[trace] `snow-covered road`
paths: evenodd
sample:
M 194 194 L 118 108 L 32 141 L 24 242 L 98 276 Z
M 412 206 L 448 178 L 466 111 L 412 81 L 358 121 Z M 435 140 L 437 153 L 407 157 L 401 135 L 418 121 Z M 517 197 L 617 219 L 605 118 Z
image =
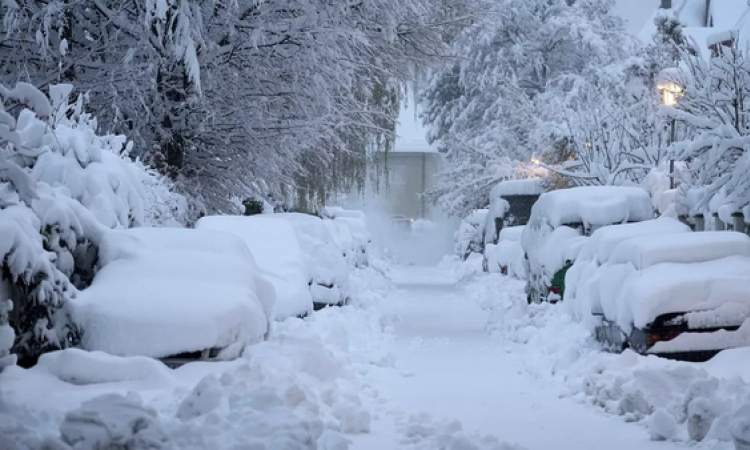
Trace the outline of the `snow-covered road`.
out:
M 529 358 L 533 359 L 523 344 L 507 342 L 491 337 L 486 329 L 489 313 L 472 296 L 471 287 L 457 282 L 450 273 L 433 268 L 397 267 L 391 274 L 398 287 L 380 306 L 382 316 L 391 318 L 395 338 L 391 341 L 395 370 L 375 370 L 368 374 L 369 382 L 379 389 L 383 403 L 380 414 L 376 414 L 371 433 L 355 439 L 355 449 L 401 448 L 411 443 L 418 448 L 428 448 L 432 445 L 446 445 L 438 448 L 474 448 L 448 445 L 452 439 L 465 439 L 483 448 L 477 435 L 492 435 L 498 439 L 528 449 L 593 449 L 605 446 L 609 449 L 668 449 L 685 448 L 680 444 L 651 441 L 644 427 L 624 422 L 621 418 L 608 415 L 592 406 L 560 395 L 563 390 L 559 383 L 538 376 L 529 366 Z M 506 279 L 506 288 L 518 295 L 521 287 L 517 281 Z M 456 432 L 457 424 L 454 420 L 460 422 L 465 433 Z

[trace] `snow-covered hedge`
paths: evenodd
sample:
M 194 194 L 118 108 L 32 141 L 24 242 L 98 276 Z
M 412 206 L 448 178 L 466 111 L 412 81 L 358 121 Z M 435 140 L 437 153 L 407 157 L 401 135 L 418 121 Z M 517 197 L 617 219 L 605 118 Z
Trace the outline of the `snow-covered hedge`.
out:
M 92 278 L 98 243 L 104 230 L 152 223 L 179 222 L 184 214 L 184 199 L 170 191 L 168 184 L 141 164 L 127 158 L 132 147 L 123 136 L 97 134 L 97 120 L 84 111 L 84 97 L 79 95 L 73 104 L 68 101 L 72 90 L 70 85 L 51 86 L 49 98 L 30 84 L 18 83 L 12 90 L 0 86 L 0 194 L 0 258 L 2 262 L 2 277 L 9 292 L 0 301 L 12 300 L 14 304 L 9 323 L 17 330 L 13 349 L 24 363 L 32 362 L 42 352 L 77 344 L 80 332 L 70 319 L 66 304 L 74 296 L 78 288 L 85 287 Z M 0 354 L 8 350 L 0 347 Z

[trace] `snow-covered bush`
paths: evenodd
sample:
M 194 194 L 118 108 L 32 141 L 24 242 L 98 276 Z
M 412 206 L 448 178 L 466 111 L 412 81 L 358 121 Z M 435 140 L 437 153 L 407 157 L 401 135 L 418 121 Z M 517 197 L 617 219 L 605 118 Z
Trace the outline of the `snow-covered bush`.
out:
M 470 212 L 461 222 L 455 236 L 456 242 L 455 253 L 465 261 L 472 253 L 482 254 L 484 249 L 484 240 L 483 233 L 488 211 L 487 209 L 478 209 Z
M 161 179 L 146 170 L 142 164 L 130 161 L 127 156 L 132 147 L 123 136 L 97 134 L 97 120 L 84 111 L 84 96 L 79 96 L 73 104 L 68 101 L 72 90 L 70 85 L 51 85 L 49 98 L 30 84 L 18 83 L 12 90 L 0 86 L 0 95 L 4 106 L 0 107 L 0 230 L 0 255 L 2 263 L 2 277 L 10 288 L 10 299 L 15 303 L 9 321 L 16 330 L 14 349 L 23 363 L 31 363 L 41 352 L 76 344 L 80 332 L 70 319 L 66 304 L 75 295 L 77 288 L 85 287 L 92 280 L 98 242 L 104 230 L 146 224 L 150 221 L 171 221 L 181 217 L 182 198 L 170 192 Z
M 723 49 L 719 55 L 707 61 L 698 55 L 694 56 L 686 52 L 683 56 L 684 62 L 679 68 L 665 74 L 665 82 L 674 83 L 681 87 L 681 95 L 676 105 L 665 110 L 685 131 L 680 133 L 681 139 L 670 149 L 674 159 L 685 162 L 687 166 L 678 195 L 678 203 L 682 208 L 681 213 L 702 214 L 708 218 L 713 213 L 718 213 L 726 223 L 732 223 L 731 215 L 745 211 L 745 220 L 750 222 L 750 183 L 747 175 L 750 165 L 750 57 L 737 47 Z
M 527 263 L 521 243 L 521 237 L 524 226 L 514 226 L 512 227 L 506 227 L 501 230 L 497 244 L 487 244 L 485 247 L 485 255 L 487 270 L 490 272 L 499 272 L 520 279 L 525 279 L 527 275 Z

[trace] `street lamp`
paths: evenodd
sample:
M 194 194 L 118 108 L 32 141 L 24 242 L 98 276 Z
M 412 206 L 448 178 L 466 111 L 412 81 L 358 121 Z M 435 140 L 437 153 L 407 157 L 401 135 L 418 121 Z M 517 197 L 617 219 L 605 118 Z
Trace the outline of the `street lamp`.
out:
M 683 94 L 683 87 L 672 81 L 663 81 L 658 84 L 657 87 L 661 94 L 661 101 L 664 106 L 673 107 L 677 105 L 679 99 Z M 670 159 L 669 165 L 670 181 L 670 189 L 675 189 L 674 164 L 674 159 Z M 669 145 L 675 142 L 675 134 L 676 120 L 672 117 L 670 125 L 670 136 Z

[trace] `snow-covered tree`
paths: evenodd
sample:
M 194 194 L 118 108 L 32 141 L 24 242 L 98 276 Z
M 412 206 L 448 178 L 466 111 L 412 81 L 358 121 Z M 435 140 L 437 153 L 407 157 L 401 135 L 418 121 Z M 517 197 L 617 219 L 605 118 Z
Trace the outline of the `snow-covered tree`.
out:
M 750 59 L 746 53 L 736 47 L 727 47 L 708 61 L 700 57 L 689 54 L 684 54 L 683 63 L 677 70 L 670 72 L 668 80 L 682 87 L 682 94 L 674 107 L 666 111 L 686 129 L 672 149 L 674 159 L 687 163 L 688 169 L 682 182 L 678 201 L 692 214 L 718 212 L 731 215 L 750 205 L 750 180 L 747 175 L 750 168 Z M 729 217 L 723 217 L 729 223 Z
M 372 148 L 387 148 L 392 139 L 399 98 L 398 81 L 411 77 L 415 66 L 444 56 L 444 38 L 467 16 L 461 2 L 444 9 L 445 0 L 338 2 L 319 0 L 220 0 L 209 2 L 194 0 L 122 0 L 87 2 L 14 0 L 0 3 L 0 82 L 28 81 L 43 88 L 51 83 L 68 82 L 90 95 L 88 104 L 108 131 L 126 134 L 134 141 L 137 154 L 154 165 L 190 197 L 195 210 L 234 210 L 244 199 L 255 196 L 284 203 L 300 196 L 319 198 L 340 184 L 361 182 L 364 176 L 363 165 Z
M 431 126 L 430 137 L 447 156 L 447 169 L 441 178 L 441 187 L 437 192 L 449 210 L 460 213 L 475 205 L 463 199 L 482 197 L 494 183 L 514 173 L 507 170 L 508 161 L 525 161 L 565 139 L 570 139 L 569 133 L 552 133 L 562 131 L 564 119 L 556 108 L 560 100 L 572 95 L 595 68 L 608 65 L 627 55 L 632 42 L 624 32 L 621 21 L 610 13 L 612 2 L 605 0 L 502 0 L 488 3 L 485 15 L 470 26 L 457 38 L 453 51 L 460 56 L 455 63 L 437 73 L 425 94 L 425 122 Z M 556 121 L 558 126 L 542 122 L 546 119 Z

